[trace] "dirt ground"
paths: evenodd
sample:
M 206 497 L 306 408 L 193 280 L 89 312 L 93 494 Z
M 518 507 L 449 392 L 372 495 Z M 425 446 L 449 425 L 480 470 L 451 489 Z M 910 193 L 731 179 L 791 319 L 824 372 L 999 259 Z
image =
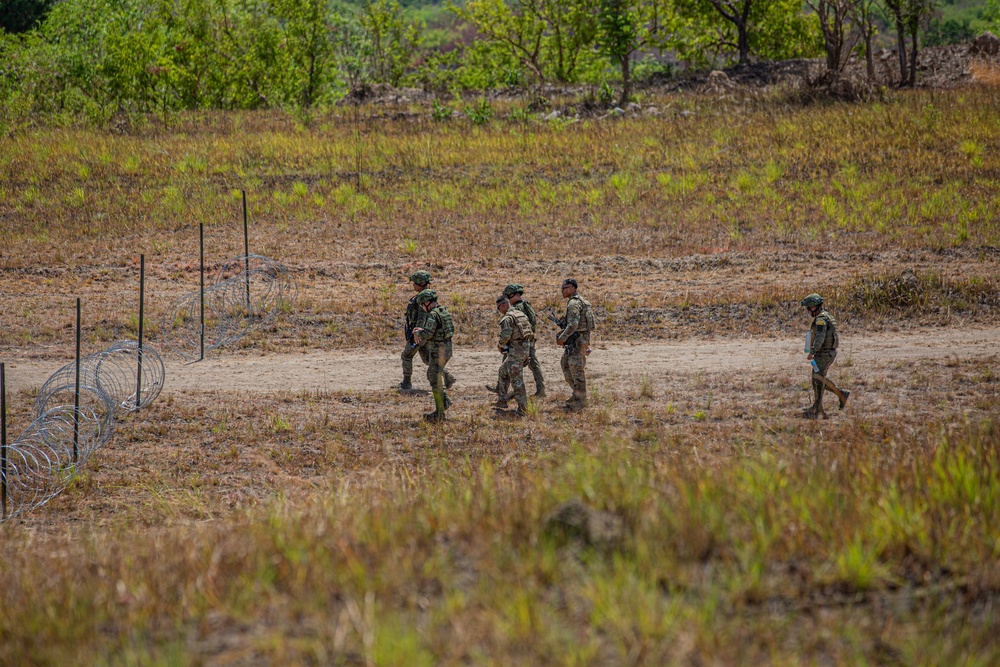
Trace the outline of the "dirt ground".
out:
M 210 354 L 204 361 L 186 364 L 167 358 L 164 393 L 198 391 L 263 393 L 290 392 L 362 392 L 390 388 L 400 381 L 400 363 L 397 349 L 344 352 L 315 352 L 233 357 L 223 351 Z M 738 340 L 687 340 L 670 343 L 596 344 L 587 364 L 593 383 L 604 381 L 616 386 L 637 382 L 644 376 L 651 379 L 709 373 L 733 373 L 745 378 L 775 373 L 791 375 L 809 373 L 799 340 L 756 340 L 751 336 Z M 1000 354 L 1000 341 L 989 328 L 923 329 L 846 338 L 840 351 L 838 366 L 873 365 L 883 361 L 912 366 L 928 360 L 972 360 Z M 478 388 L 495 381 L 499 353 L 459 348 L 449 366 L 464 388 Z M 48 362 L 14 360 L 8 363 L 8 383 L 12 391 L 40 387 L 55 368 Z M 552 387 L 563 388 L 559 367 L 561 348 L 542 342 L 539 348 L 540 359 Z M 416 385 L 425 385 L 422 364 L 415 364 Z

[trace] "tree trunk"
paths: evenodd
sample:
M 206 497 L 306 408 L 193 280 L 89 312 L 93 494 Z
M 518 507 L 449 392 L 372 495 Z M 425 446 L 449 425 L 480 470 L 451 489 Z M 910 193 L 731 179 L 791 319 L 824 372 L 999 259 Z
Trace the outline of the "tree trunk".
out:
M 905 28 L 901 17 L 897 13 L 896 20 L 898 57 L 900 65 L 901 81 L 901 85 L 906 85 L 908 81 L 905 38 Z
M 909 84 L 910 87 L 915 87 L 917 64 L 918 41 L 917 32 L 917 27 L 913 27 L 911 30 L 911 48 L 910 59 Z
M 875 72 L 874 59 L 872 51 L 872 34 L 870 26 L 865 26 L 865 46 L 866 68 L 866 73 L 869 81 L 874 83 L 875 77 Z
M 628 102 L 631 96 L 631 81 L 630 56 L 627 55 L 620 59 L 620 64 L 622 75 L 623 85 L 621 97 L 618 105 L 623 108 Z
M 745 19 L 737 23 L 738 33 L 739 65 L 745 65 L 749 64 L 749 55 L 750 51 L 748 29 L 747 21 Z

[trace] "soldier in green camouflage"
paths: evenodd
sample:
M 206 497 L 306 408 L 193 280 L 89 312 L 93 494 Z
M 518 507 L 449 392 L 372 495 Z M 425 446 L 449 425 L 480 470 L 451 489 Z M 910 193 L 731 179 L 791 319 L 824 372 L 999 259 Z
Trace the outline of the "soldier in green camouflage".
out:
M 527 406 L 527 396 L 523 378 L 523 367 L 529 358 L 531 345 L 534 340 L 534 333 L 527 316 L 523 312 L 512 307 L 506 296 L 501 295 L 497 300 L 497 309 L 501 316 L 499 323 L 500 332 L 497 347 L 499 351 L 505 355 L 499 371 L 496 408 L 506 409 L 508 401 L 508 388 L 512 388 L 518 406 L 515 415 L 522 416 L 526 414 Z
M 422 327 L 426 315 L 421 307 L 416 303 L 416 294 L 409 301 L 405 313 L 405 321 L 404 332 L 406 341 L 404 349 L 401 355 L 402 362 L 403 378 L 399 386 L 401 392 L 412 392 L 413 359 L 418 353 L 425 364 L 429 364 L 429 359 L 426 348 L 416 345 L 413 333 L 414 329 Z M 409 279 L 415 292 L 419 293 L 427 288 L 432 279 L 428 271 L 420 270 L 411 275 Z M 446 387 L 450 388 L 456 380 L 450 373 L 446 373 L 445 380 Z
M 451 402 L 446 394 L 445 367 L 452 356 L 452 340 L 454 328 L 451 316 L 445 308 L 437 303 L 437 293 L 433 290 L 425 289 L 414 298 L 425 314 L 422 326 L 413 330 L 416 345 L 426 350 L 428 361 L 427 376 L 431 386 L 435 404 L 435 411 L 424 416 L 426 420 L 434 422 L 445 421 L 445 413 Z
M 529 302 L 523 298 L 524 288 L 518 284 L 508 284 L 503 291 L 503 295 L 509 299 L 511 307 L 524 313 L 530 323 L 533 334 L 537 332 L 537 315 Z M 527 364 L 533 375 L 535 386 L 535 398 L 545 398 L 545 392 L 544 379 L 536 353 L 534 338 L 529 344 L 529 355 Z
M 569 278 L 562 283 L 562 296 L 568 299 L 564 328 L 557 336 L 557 344 L 562 345 L 565 351 L 561 359 L 561 365 L 565 379 L 572 389 L 572 395 L 566 405 L 567 409 L 577 411 L 587 407 L 587 394 L 585 370 L 587 356 L 590 352 L 590 336 L 595 327 L 595 320 L 590 303 L 578 293 L 578 284 L 576 280 Z
M 803 412 L 805 418 L 826 418 L 823 403 L 824 388 L 829 388 L 838 396 L 840 409 L 843 410 L 851 392 L 839 389 L 826 375 L 829 368 L 836 358 L 839 341 L 836 322 L 832 315 L 823 308 L 823 298 L 817 294 L 810 294 L 801 301 L 801 305 L 805 308 L 812 319 L 808 341 L 807 358 L 815 364 L 812 376 L 812 383 L 814 394 L 814 404 Z

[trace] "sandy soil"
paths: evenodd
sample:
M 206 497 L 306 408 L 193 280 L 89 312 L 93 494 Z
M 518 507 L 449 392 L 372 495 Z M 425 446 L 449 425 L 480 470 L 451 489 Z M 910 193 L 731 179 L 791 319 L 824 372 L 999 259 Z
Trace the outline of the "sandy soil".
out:
M 216 351 L 203 362 L 185 364 L 167 358 L 164 394 L 183 391 L 292 392 L 359 392 L 391 388 L 400 380 L 400 363 L 397 349 L 368 351 L 291 354 L 269 354 L 256 357 L 232 357 Z M 738 373 L 807 373 L 801 340 L 755 340 L 751 337 L 736 341 L 691 339 L 679 342 L 602 345 L 598 342 L 587 362 L 589 374 L 594 381 L 613 380 L 612 384 L 627 383 L 644 375 L 652 377 L 719 372 L 734 366 Z M 841 366 L 953 358 L 966 360 L 1000 354 L 1000 339 L 992 329 L 966 328 L 958 329 L 922 329 L 842 339 L 838 361 Z M 497 352 L 459 348 L 449 366 L 464 389 L 494 382 L 501 355 Z M 40 386 L 57 367 L 59 362 L 19 361 L 15 358 L 7 363 L 7 380 L 10 392 Z M 562 387 L 559 366 L 560 349 L 553 342 L 541 341 L 539 355 L 549 382 Z M 417 359 L 414 378 L 416 387 L 426 387 L 424 366 Z

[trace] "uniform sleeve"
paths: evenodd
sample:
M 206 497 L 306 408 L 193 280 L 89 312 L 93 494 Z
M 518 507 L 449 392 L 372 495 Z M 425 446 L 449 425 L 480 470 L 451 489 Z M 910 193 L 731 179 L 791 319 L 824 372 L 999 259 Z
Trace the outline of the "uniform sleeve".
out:
M 417 334 L 419 344 L 424 344 L 433 337 L 438 327 L 438 318 L 428 313 L 427 316 L 422 324 L 423 330 Z
M 501 346 L 506 345 L 509 343 L 513 334 L 513 318 L 506 316 L 500 320 L 500 334 L 498 342 Z
M 567 305 L 566 320 L 566 328 L 560 333 L 558 338 L 564 341 L 576 331 L 579 325 L 581 312 L 581 307 L 580 302 L 576 299 L 571 299 Z
M 814 324 L 814 329 L 815 333 L 812 342 L 811 349 L 813 353 L 821 349 L 828 333 L 828 324 L 825 317 L 820 316 L 815 319 Z
M 530 304 L 526 301 L 521 301 L 524 305 L 522 310 L 528 319 L 532 329 L 532 331 L 536 331 L 537 316 L 534 310 Z

